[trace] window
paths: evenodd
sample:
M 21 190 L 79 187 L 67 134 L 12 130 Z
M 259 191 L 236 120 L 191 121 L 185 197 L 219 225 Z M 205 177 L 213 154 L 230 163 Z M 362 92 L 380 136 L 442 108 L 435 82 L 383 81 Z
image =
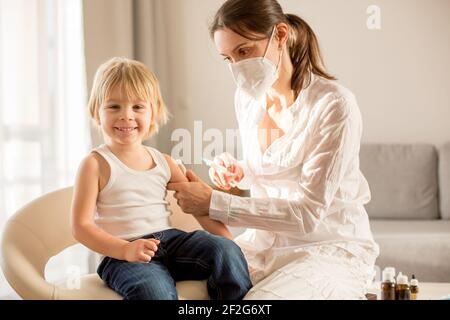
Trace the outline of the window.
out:
M 82 0 L 61 1 L 55 0 L 0 0 L 0 233 L 6 221 L 15 211 L 31 200 L 53 190 L 73 184 L 78 165 L 89 149 L 88 122 L 86 107 L 86 91 L 83 40 Z M 87 251 L 80 246 L 66 251 L 48 265 L 50 280 L 58 280 L 64 277 L 65 270 L 69 267 L 73 268 L 71 261 L 82 261 L 81 272 L 87 268 Z

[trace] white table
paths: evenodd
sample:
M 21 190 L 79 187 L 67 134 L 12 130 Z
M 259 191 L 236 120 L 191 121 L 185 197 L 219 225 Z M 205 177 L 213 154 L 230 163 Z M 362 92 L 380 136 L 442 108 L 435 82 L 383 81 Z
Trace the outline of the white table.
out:
M 418 295 L 417 300 L 437 300 L 446 297 L 450 300 L 450 283 L 443 283 L 419 282 L 419 291 Z M 381 299 L 380 286 L 380 282 L 375 282 L 372 287 L 368 291 L 369 293 L 373 293 L 377 295 L 377 299 L 379 300 Z

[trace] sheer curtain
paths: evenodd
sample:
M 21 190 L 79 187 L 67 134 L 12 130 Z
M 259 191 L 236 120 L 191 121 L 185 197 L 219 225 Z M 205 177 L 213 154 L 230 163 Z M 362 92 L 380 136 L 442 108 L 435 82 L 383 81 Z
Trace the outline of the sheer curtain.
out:
M 79 162 L 89 149 L 89 134 L 86 106 L 86 88 L 83 40 L 82 0 L 63 1 L 55 0 L 0 0 L 0 233 L 7 219 L 19 208 L 29 201 L 47 192 L 66 186 L 72 185 Z M 51 260 L 46 270 L 49 281 L 61 280 L 74 270 L 83 274 L 87 269 L 87 250 L 77 245 Z M 12 292 L 0 274 L 0 297 Z

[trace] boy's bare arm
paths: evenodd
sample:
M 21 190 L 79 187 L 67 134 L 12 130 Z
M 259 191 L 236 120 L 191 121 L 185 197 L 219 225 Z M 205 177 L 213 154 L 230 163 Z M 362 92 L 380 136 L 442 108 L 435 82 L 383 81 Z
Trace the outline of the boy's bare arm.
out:
M 96 202 L 99 191 L 99 183 L 100 173 L 99 164 L 92 153 L 81 164 L 77 176 L 74 188 L 71 212 L 71 224 L 73 236 L 81 243 L 94 251 L 117 259 L 124 260 L 123 252 L 123 248 L 127 243 L 127 241 L 120 239 L 109 234 L 96 226 L 94 222 L 94 215 L 96 208 Z
M 77 176 L 74 188 L 71 212 L 71 227 L 74 238 L 87 247 L 94 251 L 106 256 L 121 260 L 141 262 L 146 262 L 151 259 L 150 252 L 157 249 L 157 243 L 141 240 L 132 243 L 114 236 L 99 228 L 94 222 L 94 215 L 96 208 L 96 202 L 99 191 L 99 180 L 100 174 L 99 163 L 94 154 L 90 154 L 81 164 Z
M 232 240 L 232 236 L 228 229 L 222 222 L 210 219 L 209 216 L 205 216 L 199 217 L 195 217 L 203 229 L 207 230 L 211 233 L 225 237 Z M 176 162 L 170 156 L 165 154 L 165 157 L 169 166 L 171 173 L 171 177 L 170 182 L 188 182 L 188 180 Z

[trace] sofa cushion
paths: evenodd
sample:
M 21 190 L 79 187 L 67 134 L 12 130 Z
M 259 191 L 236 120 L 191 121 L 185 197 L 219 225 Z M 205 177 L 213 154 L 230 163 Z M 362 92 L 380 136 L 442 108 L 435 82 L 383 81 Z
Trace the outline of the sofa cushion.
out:
M 405 274 L 410 278 L 412 274 L 416 275 L 420 281 L 435 282 L 450 282 L 450 268 L 448 267 L 450 259 L 450 220 L 411 220 L 407 221 L 403 220 L 370 220 L 371 226 L 375 241 L 380 245 L 380 255 L 375 264 L 382 270 L 385 266 L 392 266 Z
M 450 141 L 440 148 L 439 153 L 439 185 L 440 207 L 441 219 L 450 219 Z
M 366 206 L 367 212 L 371 218 L 386 219 L 435 219 L 439 217 L 438 202 L 437 152 L 434 146 L 430 145 L 379 144 L 366 144 L 361 146 L 360 158 L 361 170 L 368 181 L 372 196 L 371 200 Z

